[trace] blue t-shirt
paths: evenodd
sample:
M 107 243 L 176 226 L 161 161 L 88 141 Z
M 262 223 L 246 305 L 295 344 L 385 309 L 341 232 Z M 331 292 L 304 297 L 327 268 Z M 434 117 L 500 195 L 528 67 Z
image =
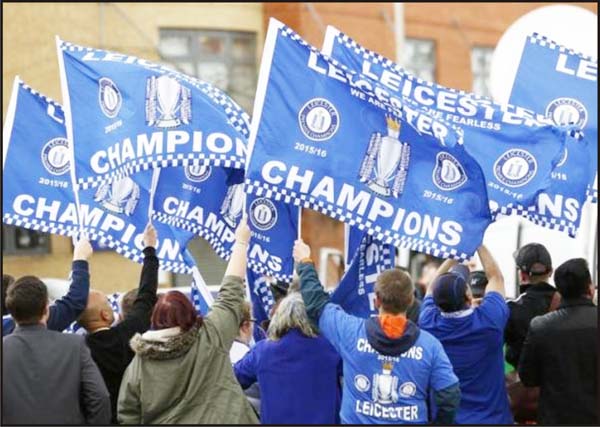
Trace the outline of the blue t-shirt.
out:
M 355 317 L 344 312 L 340 306 L 330 303 L 325 306 L 319 320 L 319 327 L 321 332 L 334 346 L 342 358 L 344 378 L 342 397 L 341 422 L 347 424 L 416 424 L 429 423 L 427 403 L 430 394 L 456 384 L 458 380 L 440 342 L 425 331 L 421 331 L 414 345 L 399 356 L 385 356 L 374 350 L 368 342 L 365 325 L 366 319 Z
M 423 301 L 419 318 L 419 326 L 434 335 L 442 344 L 460 381 L 461 401 L 456 417 L 456 422 L 460 424 L 513 424 L 513 419 L 505 386 L 503 352 L 503 339 L 504 329 L 509 316 L 509 310 L 502 296 L 496 292 L 487 292 L 479 307 L 452 313 L 443 314 L 435 304 L 431 296 L 427 296 Z

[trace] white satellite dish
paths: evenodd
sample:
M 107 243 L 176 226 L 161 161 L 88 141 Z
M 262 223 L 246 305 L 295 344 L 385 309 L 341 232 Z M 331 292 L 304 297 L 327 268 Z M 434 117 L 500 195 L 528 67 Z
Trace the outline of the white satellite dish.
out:
M 499 41 L 492 57 L 490 81 L 490 89 L 494 100 L 499 103 L 504 104 L 508 103 L 514 80 L 527 36 L 535 32 L 547 37 L 559 44 L 596 59 L 597 55 L 597 47 L 598 27 L 596 14 L 578 6 L 560 4 L 558 5 L 546 6 L 538 8 L 522 16 L 507 29 Z

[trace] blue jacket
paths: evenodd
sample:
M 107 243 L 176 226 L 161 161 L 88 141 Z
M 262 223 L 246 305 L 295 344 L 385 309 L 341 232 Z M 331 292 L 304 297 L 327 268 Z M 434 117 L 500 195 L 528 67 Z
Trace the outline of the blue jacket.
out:
M 88 262 L 83 260 L 77 260 L 72 262 L 72 269 L 70 278 L 71 282 L 68 293 L 64 296 L 53 303 L 49 309 L 49 317 L 47 323 L 47 329 L 61 332 L 77 319 L 86 307 L 89 292 L 90 282 L 90 278 L 88 266 Z M 2 335 L 3 337 L 13 332 L 15 327 L 15 323 L 11 316 L 3 316 L 2 327 Z
M 296 329 L 292 329 L 279 340 L 275 341 L 268 339 L 259 342 L 239 361 L 234 366 L 235 375 L 244 389 L 258 381 L 261 395 L 260 419 L 262 424 L 330 424 L 339 423 L 340 396 L 339 377 L 341 373 L 341 359 L 329 342 L 321 336 L 314 338 L 307 337 Z

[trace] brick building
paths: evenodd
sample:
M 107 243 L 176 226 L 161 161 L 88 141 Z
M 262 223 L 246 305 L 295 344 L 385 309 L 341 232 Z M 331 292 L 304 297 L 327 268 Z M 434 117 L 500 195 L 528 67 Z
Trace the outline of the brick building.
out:
M 13 77 L 18 75 L 31 86 L 56 100 L 61 100 L 54 36 L 79 44 L 108 49 L 174 65 L 182 71 L 210 81 L 227 91 L 244 107 L 251 111 L 264 36 L 269 17 L 275 17 L 293 28 L 311 44 L 320 48 L 327 24 L 333 25 L 367 47 L 397 61 L 414 73 L 449 87 L 482 93 L 486 92 L 491 52 L 507 27 L 526 12 L 551 3 L 404 3 L 402 8 L 390 3 L 73 3 L 3 3 L 3 117 L 6 113 Z M 3 226 L 3 270 L 16 276 L 30 273 L 45 277 L 67 277 L 72 249 L 70 239 L 58 236 L 43 236 Z M 92 286 L 108 291 L 124 291 L 137 285 L 140 266 L 114 253 L 105 251 L 95 254 L 92 263 Z M 340 223 L 311 211 L 305 211 L 303 218 L 303 237 L 314 248 L 316 261 L 343 248 L 343 228 Z M 216 285 L 226 265 L 215 256 L 205 243 L 198 239 L 191 244 L 207 282 Z M 182 284 L 187 280 L 164 274 L 160 278 L 163 285 Z M 331 260 L 327 281 L 334 284 L 338 270 Z M 583 7 L 597 14 L 597 3 L 571 3 Z

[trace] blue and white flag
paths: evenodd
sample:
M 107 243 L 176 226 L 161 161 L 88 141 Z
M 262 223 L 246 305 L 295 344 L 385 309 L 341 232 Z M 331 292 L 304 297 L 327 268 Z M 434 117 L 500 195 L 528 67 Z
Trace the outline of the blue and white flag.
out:
M 78 210 L 70 178 L 71 165 L 62 109 L 60 105 L 27 87 L 16 78 L 4 128 L 3 185 L 3 222 L 9 224 L 49 233 L 72 236 L 80 232 Z M 84 230 L 91 240 L 99 240 L 128 258 L 140 263 L 144 259 L 142 236 L 147 223 L 152 171 L 146 171 L 89 190 L 79 191 L 79 204 Z M 192 272 L 182 253 L 192 234 L 157 222 L 155 226 L 159 237 L 157 252 L 161 269 L 181 273 Z
M 246 279 L 249 290 L 252 307 L 253 318 L 255 319 L 254 337 L 255 343 L 265 338 L 264 331 L 259 327 L 263 321 L 270 319 L 270 314 L 275 302 L 268 282 L 266 276 L 256 273 L 248 268 L 247 270 Z
M 218 255 L 224 259 L 229 259 L 235 238 L 234 232 L 242 213 L 244 193 L 242 184 L 230 184 L 235 171 L 231 169 L 204 165 L 189 165 L 181 167 L 170 167 L 160 169 L 154 197 L 153 219 L 158 221 L 193 233 L 207 240 Z
M 592 173 L 588 182 L 588 196 L 590 201 L 597 203 L 598 134 L 598 110 L 597 59 L 593 59 L 558 44 L 535 32 L 526 40 L 509 101 L 546 115 L 556 125 L 574 124 L 583 130 L 587 146 Z M 559 170 L 563 173 L 566 169 L 566 163 Z
M 82 188 L 95 187 L 100 183 L 123 177 L 144 169 L 188 164 L 192 160 L 207 165 L 244 169 L 249 117 L 230 97 L 210 84 L 188 76 L 161 65 L 131 56 L 98 49 L 77 46 L 56 38 L 69 140 L 74 142 L 74 154 L 77 170 L 77 184 Z
M 538 193 L 552 186 L 551 174 L 560 160 L 566 140 L 567 130 L 558 128 L 542 115 L 518 106 L 495 104 L 492 99 L 444 87 L 415 77 L 390 60 L 361 46 L 348 36 L 329 25 L 323 45 L 323 53 L 334 58 L 352 70 L 361 73 L 361 78 L 354 81 L 355 85 L 365 88 L 371 88 L 379 98 L 387 98 L 393 104 L 409 103 L 424 110 L 437 119 L 449 123 L 463 131 L 465 147 L 481 166 L 485 175 L 492 214 L 523 214 L 528 206 L 534 206 Z M 331 69 L 317 63 L 322 72 L 332 74 Z
M 311 208 L 366 231 L 382 242 L 410 248 L 439 257 L 469 258 L 480 244 L 485 230 L 491 221 L 485 181 L 480 165 L 465 151 L 458 134 L 445 124 L 418 110 L 402 105 L 401 110 L 379 100 L 349 83 L 357 75 L 325 57 L 280 22 L 271 20 L 263 54 L 250 140 L 250 163 L 246 172 L 246 191 L 265 197 Z
M 348 249 L 354 250 L 349 267 L 331 296 L 331 302 L 339 305 L 349 314 L 365 318 L 378 315 L 378 311 L 374 306 L 375 296 L 374 285 L 379 274 L 385 270 L 394 268 L 395 250 L 393 246 L 376 241 L 373 237 L 365 233 L 360 233 L 350 229 Z
M 511 103 L 521 105 L 544 114 L 557 125 L 575 125 L 583 130 L 583 141 L 572 140 L 565 148 L 562 159 L 553 175 L 553 184 L 545 193 L 541 194 L 538 203 L 539 221 L 548 223 L 555 228 L 567 229 L 572 236 L 579 225 L 581 211 L 586 194 L 591 202 L 597 202 L 597 166 L 598 162 L 597 93 L 597 61 L 574 52 L 535 33 L 527 38 L 515 78 L 510 98 Z
M 207 286 L 197 267 L 193 266 L 192 273 L 193 279 L 190 288 L 190 298 L 195 309 L 198 314 L 203 316 L 207 315 L 214 301 L 214 299 Z
M 282 281 L 291 282 L 294 271 L 294 260 L 292 254 L 294 243 L 298 238 L 299 207 L 278 201 L 269 197 L 259 188 L 255 194 L 247 194 L 246 204 L 248 217 L 248 225 L 251 231 L 251 238 L 248 251 L 248 268 L 257 273 L 266 275 Z

